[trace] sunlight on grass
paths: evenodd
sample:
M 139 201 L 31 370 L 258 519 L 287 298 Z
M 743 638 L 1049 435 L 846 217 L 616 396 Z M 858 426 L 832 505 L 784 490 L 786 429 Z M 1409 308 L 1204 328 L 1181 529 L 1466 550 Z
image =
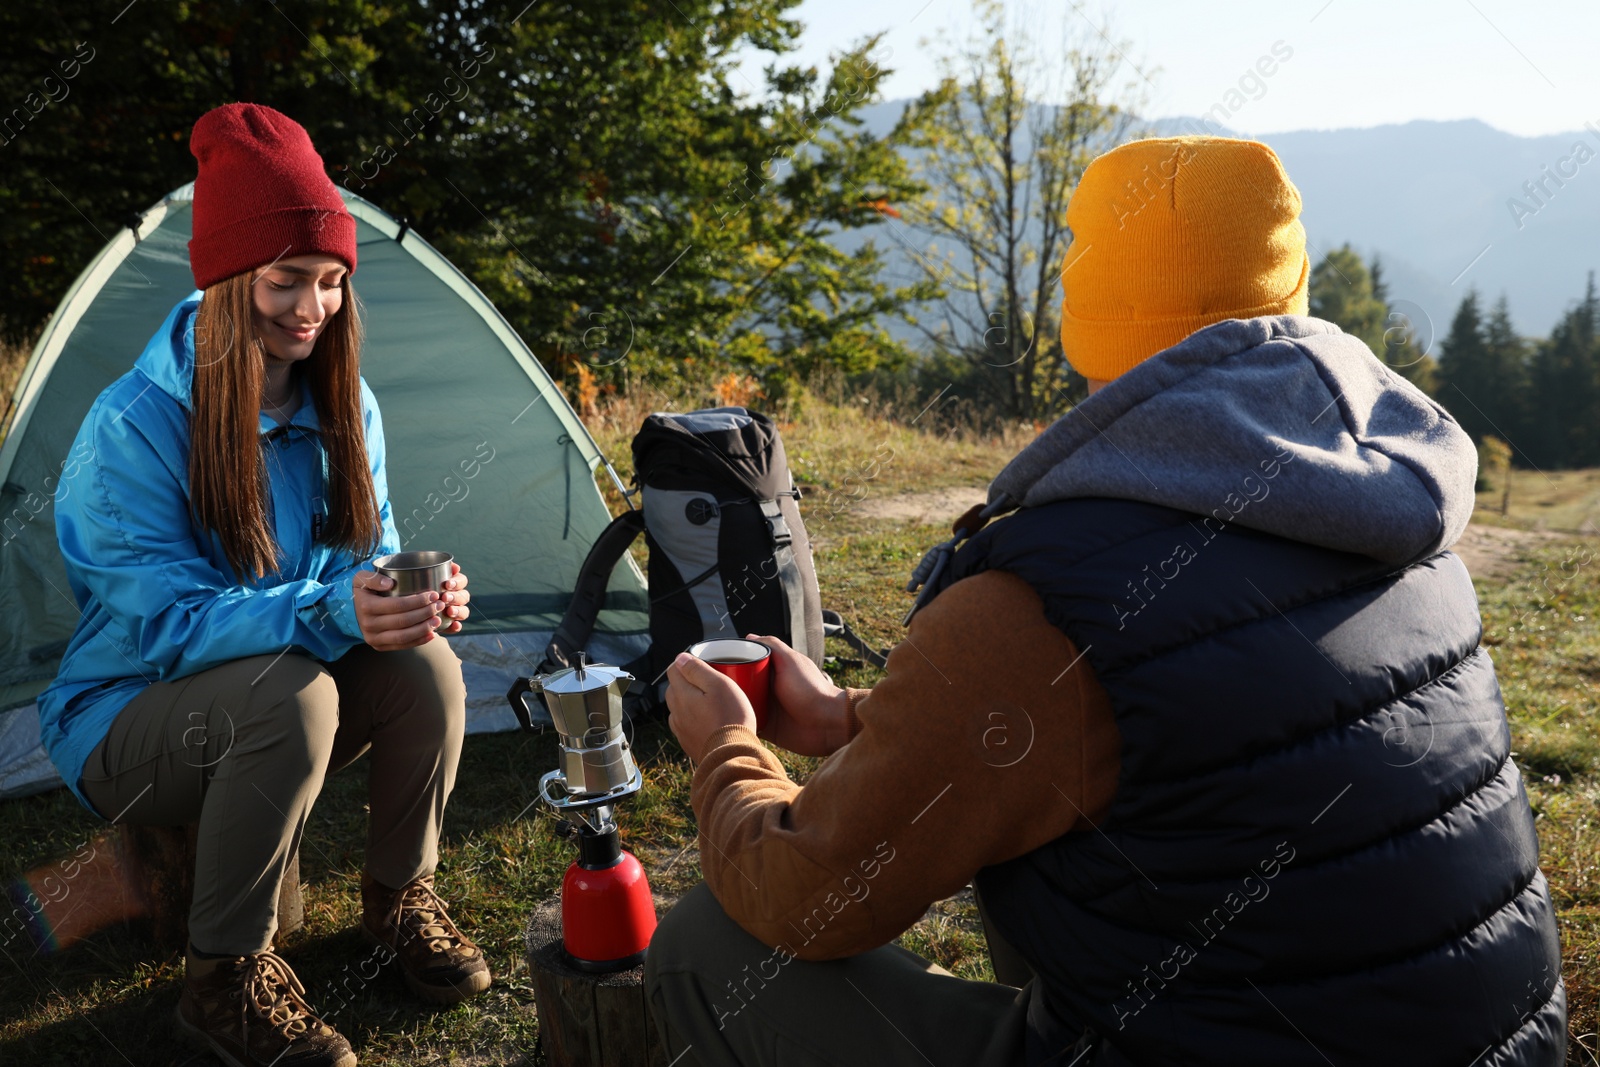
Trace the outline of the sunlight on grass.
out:
M 1596 1031 L 1600 1029 L 1600 806 L 1600 610 L 1600 541 L 1573 539 L 1524 549 L 1520 570 L 1507 582 L 1477 582 L 1485 629 L 1483 641 L 1493 657 L 1511 723 L 1514 753 L 1525 779 L 1539 837 L 1541 866 L 1547 876 L 1561 928 L 1564 978 L 1567 985 L 1573 1063 L 1581 1063 L 1579 1047 L 1596 1052 Z
M 532 1062 L 537 1026 L 521 937 L 533 905 L 554 895 L 573 849 L 554 835 L 555 818 L 534 800 L 538 775 L 555 765 L 553 734 L 472 735 L 465 747 L 447 817 L 437 885 L 459 922 L 483 945 L 496 972 L 495 986 L 474 1004 L 433 1013 L 412 1001 L 397 979 L 386 973 L 352 991 L 340 986 L 367 950 L 356 931 L 365 822 L 366 760 L 329 778 L 308 825 L 300 852 L 307 924 L 281 943 L 316 1006 L 338 1006 L 333 1018 L 366 1063 Z M 866 640 L 885 647 L 895 642 L 908 600 L 903 581 L 923 550 L 946 534 L 937 527 L 863 521 L 852 513 L 862 500 L 931 484 L 982 487 L 1033 431 L 1030 427 L 993 440 L 929 411 L 918 423 L 888 421 L 879 402 L 836 405 L 810 398 L 787 406 L 780 423 L 811 528 L 828 543 L 817 558 L 825 605 L 841 610 Z M 138 925 L 102 932 L 72 952 L 29 958 L 20 940 L 8 945 L 0 1041 L 27 1053 L 30 1062 L 74 1064 L 104 1055 L 108 1038 L 136 1062 L 170 1056 L 167 1020 L 178 996 L 183 968 L 177 954 L 162 955 Z M 641 725 L 634 739 L 646 789 L 622 808 L 623 841 L 645 864 L 663 906 L 701 879 L 688 791 L 693 771 L 662 722 Z M 102 828 L 65 790 L 11 802 L 0 838 L 0 873 L 7 877 L 67 854 Z M 971 896 L 941 903 L 901 941 L 962 976 L 986 977 L 989 965 Z M 649 411 L 691 409 L 709 398 L 643 391 L 627 401 L 602 406 L 591 420 L 598 440 L 625 480 L 633 473 L 627 444 Z M 839 683 L 869 687 L 880 673 L 861 665 L 835 671 Z M 802 782 L 818 761 L 784 754 L 790 772 Z M 607 478 L 600 478 L 613 510 L 625 506 Z M 79 1024 L 90 1017 L 106 1038 Z
M 1564 531 L 1591 535 L 1600 534 L 1600 468 L 1564 471 L 1512 470 L 1511 491 L 1506 515 L 1499 512 L 1505 499 L 1500 474 L 1488 477 L 1489 488 L 1477 493 L 1474 521 L 1523 529 Z
M 555 835 L 556 818 L 534 801 L 538 776 L 555 765 L 552 733 L 475 735 L 468 738 L 446 820 L 437 885 L 459 923 L 485 947 L 495 971 L 495 986 L 470 1004 L 434 1012 L 414 1002 L 390 972 L 349 989 L 347 970 L 369 951 L 355 930 L 365 824 L 366 760 L 330 778 L 308 824 L 301 850 L 307 924 L 282 944 L 316 1005 L 335 1008 L 332 1021 L 352 1040 L 364 1064 L 534 1064 L 537 1024 L 522 938 L 533 906 L 553 896 L 574 849 Z M 1541 859 L 1559 912 L 1574 1039 L 1600 1029 L 1600 704 L 1600 542 L 1568 539 L 1530 546 L 1510 580 L 1478 583 L 1488 646 L 1496 662 L 1540 835 Z M 942 526 L 863 517 L 863 502 L 934 487 L 981 488 L 1035 431 L 1023 426 L 989 437 L 930 412 L 914 424 L 920 405 L 841 396 L 801 398 L 780 412 L 782 432 L 804 499 L 825 605 L 841 611 L 863 638 L 882 648 L 896 643 L 910 598 L 902 586 L 925 548 L 948 535 Z M 71 1065 L 108 1062 L 108 1040 L 135 1063 L 172 1060 L 170 1014 L 178 998 L 182 960 L 155 948 L 141 928 L 110 929 L 59 955 L 32 955 L 33 944 L 15 936 L 0 946 L 0 1042 L 6 1062 Z M 693 772 L 663 722 L 639 725 L 633 745 L 647 784 L 620 812 L 625 845 L 641 858 L 663 907 L 701 879 L 689 790 Z M 104 827 L 64 790 L 9 802 L 0 836 L 0 879 L 70 854 Z M 964 978 L 993 977 L 971 892 L 966 890 L 932 909 L 898 941 Z M 690 409 L 709 397 L 644 391 L 599 407 L 589 421 L 625 480 L 632 473 L 627 444 L 649 410 Z M 1592 471 L 1557 476 L 1569 508 L 1580 508 Z M 871 686 L 881 675 L 871 667 L 840 665 L 833 672 L 840 685 Z M 795 780 L 804 781 L 818 761 L 784 754 L 781 758 Z M 1512 518 L 1531 492 L 1514 486 Z M 601 478 L 614 511 L 622 498 Z

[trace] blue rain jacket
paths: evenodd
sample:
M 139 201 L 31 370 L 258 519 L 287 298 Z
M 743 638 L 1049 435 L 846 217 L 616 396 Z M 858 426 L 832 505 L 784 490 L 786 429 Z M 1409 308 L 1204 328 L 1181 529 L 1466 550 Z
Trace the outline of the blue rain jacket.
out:
M 282 427 L 260 415 L 274 531 L 283 559 L 280 572 L 240 585 L 214 532 L 197 527 L 190 516 L 188 471 L 190 399 L 194 365 L 193 323 L 202 295 L 197 289 L 173 309 L 130 370 L 103 390 L 82 422 L 70 454 L 87 457 L 63 484 L 56 502 L 56 534 L 80 618 L 52 684 L 38 697 L 43 743 L 64 781 L 91 811 L 79 784 L 87 757 L 107 734 L 117 713 L 152 682 L 178 679 L 239 658 L 294 649 L 330 662 L 363 641 L 354 610 L 351 579 L 377 556 L 400 550 L 387 491 L 382 423 L 374 394 L 361 379 L 366 448 L 383 527 L 381 550 L 363 559 L 314 540 L 327 520 L 327 461 L 308 384 L 301 381 L 301 405 Z

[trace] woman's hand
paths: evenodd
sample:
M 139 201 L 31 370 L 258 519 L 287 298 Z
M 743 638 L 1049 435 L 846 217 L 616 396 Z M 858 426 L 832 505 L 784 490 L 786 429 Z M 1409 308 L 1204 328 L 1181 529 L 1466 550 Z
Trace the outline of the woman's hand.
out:
M 755 714 L 749 700 L 736 683 L 701 660 L 685 652 L 678 655 L 667 670 L 668 686 L 666 700 L 671 713 L 668 724 L 693 763 L 700 763 L 705 753 L 706 740 L 717 730 L 730 725 L 746 725 L 753 733 L 756 729 Z
M 769 646 L 772 650 L 772 694 L 762 736 L 783 748 L 800 755 L 827 756 L 849 740 L 845 690 L 834 685 L 812 660 L 798 653 L 778 637 L 747 633 L 746 638 Z
M 371 570 L 359 571 L 353 579 L 355 610 L 363 639 L 374 649 L 388 651 L 414 647 L 433 640 L 436 635 L 460 633 L 462 623 L 469 615 L 470 593 L 464 591 L 469 579 L 452 560 L 452 575 L 444 584 L 444 592 L 431 590 L 400 597 L 387 596 L 377 591 L 392 588 L 394 579 Z

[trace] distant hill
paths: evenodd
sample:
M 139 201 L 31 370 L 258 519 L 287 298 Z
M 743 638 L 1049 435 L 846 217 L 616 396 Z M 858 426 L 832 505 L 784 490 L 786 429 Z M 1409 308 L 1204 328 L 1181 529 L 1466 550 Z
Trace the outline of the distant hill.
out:
M 1465 289 L 1475 286 L 1491 301 L 1506 293 L 1519 331 L 1531 336 L 1545 336 L 1567 306 L 1582 295 L 1588 271 L 1600 269 L 1600 134 L 1588 130 L 1542 137 L 1522 137 L 1499 131 L 1476 119 L 1448 122 L 1422 121 L 1364 129 L 1289 132 L 1259 137 L 1276 151 L 1304 197 L 1308 238 L 1324 249 L 1348 240 L 1367 256 L 1376 250 L 1388 266 L 1391 296 L 1412 299 L 1429 311 L 1442 335 Z M 1543 181 L 1537 200 L 1523 185 Z M 1514 215 L 1511 200 L 1523 205 Z
M 1381 256 L 1392 300 L 1408 300 L 1425 311 L 1441 337 L 1466 290 L 1474 285 L 1490 304 L 1504 291 L 1520 333 L 1544 337 L 1567 306 L 1582 295 L 1588 271 L 1600 269 L 1600 129 L 1538 137 L 1523 137 L 1499 131 L 1478 120 L 1422 121 L 1360 129 L 1310 130 L 1256 135 L 1276 150 L 1305 200 L 1304 218 L 1314 262 L 1327 250 L 1349 241 L 1365 258 Z M 869 127 L 886 132 L 907 103 L 893 100 L 868 109 Z M 1168 118 L 1150 123 L 1161 134 L 1199 128 L 1191 120 Z M 1529 182 L 1544 185 L 1536 200 L 1523 186 Z M 1520 201 L 1519 221 L 1508 201 Z

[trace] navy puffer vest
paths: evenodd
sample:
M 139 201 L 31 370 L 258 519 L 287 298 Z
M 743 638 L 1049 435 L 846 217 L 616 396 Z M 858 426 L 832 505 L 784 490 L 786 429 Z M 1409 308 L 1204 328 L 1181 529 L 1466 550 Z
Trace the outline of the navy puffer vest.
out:
M 938 587 L 990 568 L 1018 574 L 1041 595 L 1047 617 L 1073 640 L 1110 696 L 1122 739 L 1120 782 L 1110 810 L 1096 830 L 1070 833 L 1018 859 L 980 871 L 977 884 L 995 923 L 1040 974 L 1030 1011 L 1030 1063 L 1067 1064 L 1084 1033 L 1099 1036 L 1092 1064 L 1253 1064 L 1560 1065 L 1567 1041 L 1557 933 L 1527 798 L 1509 751 L 1509 730 L 1467 569 L 1448 551 L 1402 568 L 1134 500 L 1085 498 L 1028 508 L 992 523 L 957 552 Z

